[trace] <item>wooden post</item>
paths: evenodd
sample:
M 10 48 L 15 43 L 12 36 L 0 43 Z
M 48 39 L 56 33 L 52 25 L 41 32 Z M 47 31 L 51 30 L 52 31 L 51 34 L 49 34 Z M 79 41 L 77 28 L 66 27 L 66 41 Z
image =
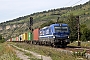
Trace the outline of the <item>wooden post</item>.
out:
M 78 25 L 77 24 L 78 28 L 78 46 L 81 46 L 80 37 L 80 33 L 79 35 L 80 31 L 80 27 L 79 16 L 76 16 L 77 23 Z

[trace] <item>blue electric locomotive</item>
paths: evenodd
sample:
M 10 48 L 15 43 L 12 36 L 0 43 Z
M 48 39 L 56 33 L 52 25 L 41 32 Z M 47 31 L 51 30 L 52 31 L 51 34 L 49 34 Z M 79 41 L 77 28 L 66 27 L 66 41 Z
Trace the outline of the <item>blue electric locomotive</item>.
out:
M 70 33 L 69 28 L 67 24 L 62 24 L 64 23 L 60 24 L 53 24 L 49 26 L 45 27 L 41 29 L 40 28 L 39 35 L 40 33 L 39 37 L 39 41 L 43 42 L 43 44 L 51 44 L 53 46 L 65 46 L 70 43 L 69 36 Z

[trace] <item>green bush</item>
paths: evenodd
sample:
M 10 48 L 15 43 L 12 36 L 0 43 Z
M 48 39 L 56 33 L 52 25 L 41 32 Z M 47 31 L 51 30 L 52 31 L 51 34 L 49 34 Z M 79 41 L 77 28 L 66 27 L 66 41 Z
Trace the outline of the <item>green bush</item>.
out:
M 6 42 L 5 41 L 5 40 L 2 36 L 1 34 L 0 37 L 0 43 Z
M 3 40 L 0 40 L 0 43 L 4 43 L 5 41 L 5 39 L 1 39 Z
M 84 29 L 80 28 L 82 29 L 81 34 L 81 39 L 82 41 L 86 41 L 90 40 L 90 28 L 89 30 L 86 26 L 86 28 L 82 28 Z
M 81 39 L 82 41 L 86 41 L 86 39 L 85 35 L 81 35 Z
M 77 52 L 73 52 L 73 55 L 79 57 L 77 56 L 84 57 L 85 57 L 86 50 L 84 49 L 82 52 L 78 51 Z

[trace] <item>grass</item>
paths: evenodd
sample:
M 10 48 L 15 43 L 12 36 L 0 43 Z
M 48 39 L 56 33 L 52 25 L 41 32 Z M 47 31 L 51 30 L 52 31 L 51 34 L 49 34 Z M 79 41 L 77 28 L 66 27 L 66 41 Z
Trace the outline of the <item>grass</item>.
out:
M 28 59 L 33 60 L 41 60 L 43 59 L 38 59 L 34 56 L 32 54 L 24 52 L 26 53 L 24 54 L 31 57 Z
M 19 51 L 24 52 L 25 56 L 26 55 L 30 57 L 27 59 L 34 60 L 41 60 L 43 59 L 39 59 L 34 56 L 31 54 L 24 51 L 18 49 Z
M 32 45 L 27 44 L 23 43 L 19 43 L 17 44 L 18 43 L 14 44 L 21 48 L 25 48 L 24 49 L 32 51 L 38 53 L 42 55 L 49 56 L 53 59 L 51 60 L 72 60 L 70 59 L 74 60 L 78 60 L 76 59 L 80 57 L 77 56 L 77 57 L 72 54 L 68 53 L 62 52 L 59 50 L 57 50 L 53 48 L 44 46 Z M 82 59 L 85 60 L 87 59 Z
M 16 54 L 15 56 L 16 53 L 15 53 L 13 48 L 7 45 L 7 43 L 0 43 L 0 60 L 19 60 L 21 59 L 17 58 Z

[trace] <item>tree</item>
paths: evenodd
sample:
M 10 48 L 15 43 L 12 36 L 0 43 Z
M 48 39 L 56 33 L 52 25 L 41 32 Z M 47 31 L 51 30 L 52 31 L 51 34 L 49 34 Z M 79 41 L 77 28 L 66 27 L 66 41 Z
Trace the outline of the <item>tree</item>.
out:
M 5 40 L 2 36 L 1 34 L 0 37 L 0 43 L 6 42 L 5 41 Z
M 39 27 L 42 28 L 46 26 L 48 26 L 56 22 L 52 21 L 46 21 L 48 22 L 43 24 Z
M 83 41 L 85 41 L 90 40 L 90 28 L 89 30 L 85 24 L 83 24 L 80 26 L 81 30 L 80 28 L 81 35 L 80 39 Z
M 78 34 L 77 29 L 77 23 L 76 16 L 75 16 L 72 14 L 71 13 L 68 17 L 68 24 L 70 28 L 70 39 L 72 43 L 75 39 L 76 41 L 78 36 L 77 32 Z
M 86 27 L 83 31 L 83 35 L 85 35 L 86 39 L 86 40 L 90 40 L 90 30 L 87 28 Z
M 81 38 L 79 38 L 83 41 L 86 41 L 86 39 L 85 35 L 81 35 Z
M 2 40 L 2 35 L 0 35 L 0 40 Z

